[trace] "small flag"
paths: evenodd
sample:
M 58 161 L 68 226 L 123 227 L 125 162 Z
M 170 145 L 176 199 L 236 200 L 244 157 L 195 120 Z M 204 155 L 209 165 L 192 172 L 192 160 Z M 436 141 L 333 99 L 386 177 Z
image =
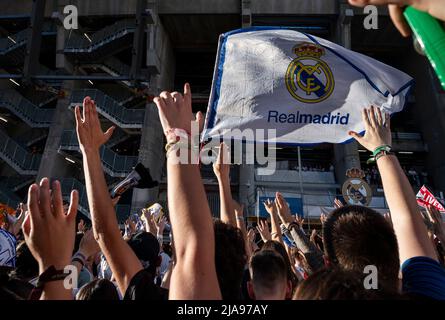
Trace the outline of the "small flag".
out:
M 428 206 L 432 206 L 436 208 L 439 212 L 445 212 L 445 208 L 444 207 L 434 196 L 425 186 L 422 186 L 416 196 L 417 200 L 417 203 L 421 206 L 425 208 Z

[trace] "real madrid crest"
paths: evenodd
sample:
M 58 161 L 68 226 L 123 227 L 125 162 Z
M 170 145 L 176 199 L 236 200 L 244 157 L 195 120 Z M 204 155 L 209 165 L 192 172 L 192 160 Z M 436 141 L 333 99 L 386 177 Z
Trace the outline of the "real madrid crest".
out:
M 354 168 L 347 170 L 346 175 L 350 179 L 347 179 L 343 185 L 342 190 L 342 194 L 345 201 L 350 205 L 359 205 L 368 206 L 372 199 L 372 190 L 365 180 L 363 179 L 365 175 L 363 171 L 357 168 Z
M 333 74 L 327 63 L 320 58 L 325 54 L 325 49 L 318 45 L 310 43 L 303 43 L 293 48 L 293 51 L 298 57 L 292 61 L 288 67 L 285 78 L 286 86 L 290 94 L 296 99 L 305 103 L 318 103 L 328 98 L 333 92 L 335 85 Z

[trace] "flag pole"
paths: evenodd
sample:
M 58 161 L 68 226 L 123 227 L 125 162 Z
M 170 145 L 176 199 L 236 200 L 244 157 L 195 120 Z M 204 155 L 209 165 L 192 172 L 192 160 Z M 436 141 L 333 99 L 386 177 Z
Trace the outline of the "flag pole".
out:
M 299 145 L 297 149 L 298 151 L 298 158 L 299 176 L 299 180 L 301 199 L 302 203 L 303 217 L 305 216 L 304 211 L 303 191 L 302 173 L 301 154 L 301 148 Z M 307 224 L 308 222 L 308 228 L 310 232 L 310 223 L 308 215 L 306 217 Z

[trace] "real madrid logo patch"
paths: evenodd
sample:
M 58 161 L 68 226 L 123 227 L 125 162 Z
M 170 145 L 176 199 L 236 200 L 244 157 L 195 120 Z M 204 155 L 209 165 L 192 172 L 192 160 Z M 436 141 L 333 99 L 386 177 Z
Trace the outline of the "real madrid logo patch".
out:
M 286 86 L 290 94 L 296 99 L 305 103 L 318 103 L 328 98 L 333 92 L 335 85 L 334 77 L 330 68 L 326 62 L 320 59 L 325 53 L 325 49 L 318 45 L 310 43 L 303 43 L 293 48 L 293 51 L 298 57 L 292 61 L 288 67 L 285 78 Z
M 344 198 L 348 205 L 359 205 L 368 206 L 372 199 L 372 190 L 370 186 L 363 180 L 364 176 L 364 172 L 362 170 L 355 168 L 347 170 L 346 175 L 350 179 L 347 179 L 343 185 L 342 190 L 343 199 Z

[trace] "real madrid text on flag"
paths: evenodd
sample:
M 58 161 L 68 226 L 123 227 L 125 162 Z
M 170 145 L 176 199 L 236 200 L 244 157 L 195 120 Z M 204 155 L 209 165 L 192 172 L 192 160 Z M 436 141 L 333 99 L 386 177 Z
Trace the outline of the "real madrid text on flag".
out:
M 348 131 L 364 132 L 360 110 L 371 105 L 379 106 L 390 114 L 403 110 L 407 94 L 413 83 L 412 78 L 406 74 L 371 58 L 344 48 L 329 41 L 293 30 L 277 27 L 254 27 L 237 30 L 221 35 L 212 88 L 203 136 L 203 140 L 227 135 L 232 129 L 276 129 L 276 143 L 290 144 L 341 143 L 349 140 Z

